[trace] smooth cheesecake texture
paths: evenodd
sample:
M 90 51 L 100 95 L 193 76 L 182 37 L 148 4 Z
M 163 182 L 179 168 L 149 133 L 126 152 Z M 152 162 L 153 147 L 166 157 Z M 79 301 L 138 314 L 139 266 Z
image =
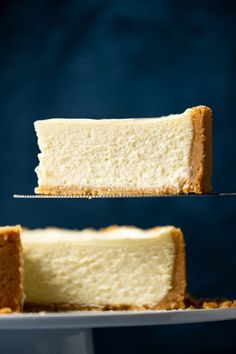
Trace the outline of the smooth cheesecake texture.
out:
M 19 226 L 7 226 L 3 227 L 0 227 L 0 307 L 1 313 L 13 311 L 13 312 L 17 312 L 21 311 L 24 297 L 23 292 L 23 265 L 22 250 L 20 238 L 20 232 L 21 230 Z
M 35 126 L 40 150 L 39 159 L 40 163 L 36 170 L 38 178 L 38 186 L 34 191 L 39 194 L 92 195 L 126 195 L 196 193 L 206 193 L 211 191 L 211 109 L 202 105 L 187 110 L 181 114 L 158 118 L 134 119 L 52 119 L 36 121 Z
M 39 306 L 46 308 L 52 306 L 56 309 L 98 309 L 102 310 L 111 309 L 166 309 L 182 307 L 185 291 L 185 257 L 183 236 L 179 229 L 170 226 L 168 227 L 154 228 L 145 231 L 134 227 L 112 227 L 98 231 L 90 229 L 82 231 L 74 231 L 59 229 L 53 229 L 23 230 L 22 240 L 25 270 L 24 280 L 25 284 L 26 305 Z

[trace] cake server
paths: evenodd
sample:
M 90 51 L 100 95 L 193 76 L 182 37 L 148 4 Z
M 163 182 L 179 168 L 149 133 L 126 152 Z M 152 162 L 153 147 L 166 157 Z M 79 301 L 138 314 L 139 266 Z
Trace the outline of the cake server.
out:
M 223 192 L 219 193 L 199 194 L 175 194 L 153 195 L 127 195 L 123 194 L 117 195 L 51 195 L 31 194 L 33 195 L 27 194 L 29 195 L 14 194 L 13 197 L 19 199 L 73 199 L 88 199 L 115 198 L 152 198 L 157 197 L 155 198 L 164 197 L 213 197 L 232 196 L 236 196 L 236 192 Z

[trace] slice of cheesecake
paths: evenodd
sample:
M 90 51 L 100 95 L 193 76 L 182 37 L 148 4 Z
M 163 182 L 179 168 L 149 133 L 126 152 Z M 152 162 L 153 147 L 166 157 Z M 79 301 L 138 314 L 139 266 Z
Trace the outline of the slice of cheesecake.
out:
M 80 310 L 159 309 L 181 308 L 183 304 L 186 284 L 185 275 L 185 257 L 183 236 L 180 230 L 172 226 L 149 229 L 145 231 L 134 227 L 111 227 L 98 231 L 90 229 L 82 231 L 76 231 L 48 228 L 50 229 L 24 230 L 22 240 L 25 269 L 25 278 L 26 309 L 71 310 Z
M 23 289 L 22 250 L 20 238 L 20 226 L 14 226 L 12 227 L 8 226 L 0 227 L 0 307 L 1 313 L 8 312 L 12 311 L 15 312 L 21 311 L 23 302 Z
M 39 194 L 92 195 L 150 195 L 188 193 L 207 193 L 211 191 L 211 110 L 204 106 L 198 106 L 187 110 L 181 114 L 158 118 L 134 119 L 55 119 L 43 120 L 35 122 L 35 127 L 41 152 L 39 156 L 40 163 L 36 170 L 38 177 L 38 186 L 34 191 Z

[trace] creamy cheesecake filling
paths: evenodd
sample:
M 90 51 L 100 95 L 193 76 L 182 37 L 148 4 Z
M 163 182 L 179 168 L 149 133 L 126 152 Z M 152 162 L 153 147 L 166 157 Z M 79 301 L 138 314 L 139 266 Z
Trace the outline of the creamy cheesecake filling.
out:
M 171 234 L 174 227 L 166 227 L 158 229 L 151 229 L 145 232 L 139 229 L 122 227 L 115 230 L 108 230 L 104 233 L 88 230 L 84 232 L 72 231 L 64 231 L 57 229 L 35 230 L 36 231 L 25 230 L 22 235 L 23 252 L 25 265 L 25 284 L 26 302 L 46 304 L 54 303 L 59 304 L 77 304 L 89 306 L 116 305 L 132 305 L 141 306 L 145 305 L 152 306 L 163 300 L 171 288 L 175 255 L 175 244 Z
M 142 189 L 149 188 L 164 189 L 170 186 L 179 189 L 190 177 L 190 157 L 193 135 L 193 124 L 191 118 L 191 109 L 187 109 L 183 114 L 159 118 L 141 119 L 94 120 L 84 119 L 53 119 L 35 122 L 39 145 L 41 152 L 39 156 L 40 163 L 36 170 L 38 177 L 38 185 L 42 187 L 59 187 L 102 188 L 120 189 L 118 188 Z

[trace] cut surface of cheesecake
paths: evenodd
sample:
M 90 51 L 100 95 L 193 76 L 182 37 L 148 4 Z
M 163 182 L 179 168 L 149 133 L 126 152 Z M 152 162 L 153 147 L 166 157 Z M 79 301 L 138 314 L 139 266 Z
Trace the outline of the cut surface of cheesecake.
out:
M 180 308 L 183 304 L 186 284 L 185 275 L 185 257 L 183 236 L 181 230 L 171 226 L 144 230 L 133 227 L 111 227 L 98 231 L 90 229 L 82 231 L 75 231 L 50 228 L 46 229 L 24 230 L 22 236 L 22 240 L 25 269 L 25 282 L 26 308 L 56 310 L 76 310 L 163 309 Z
M 211 166 L 212 162 L 211 145 L 211 109 L 205 106 L 199 106 L 186 110 L 184 113 L 157 118 L 131 119 L 52 119 L 35 121 L 35 126 L 40 150 L 39 159 L 40 163 L 36 170 L 38 178 L 38 186 L 34 191 L 39 194 L 90 195 L 147 195 L 193 193 L 207 193 L 211 191 Z
M 7 226 L 3 227 L 0 227 L 0 307 L 1 313 L 12 311 L 17 312 L 21 311 L 23 302 L 23 265 L 22 250 L 20 238 L 20 230 L 21 230 L 19 226 Z

